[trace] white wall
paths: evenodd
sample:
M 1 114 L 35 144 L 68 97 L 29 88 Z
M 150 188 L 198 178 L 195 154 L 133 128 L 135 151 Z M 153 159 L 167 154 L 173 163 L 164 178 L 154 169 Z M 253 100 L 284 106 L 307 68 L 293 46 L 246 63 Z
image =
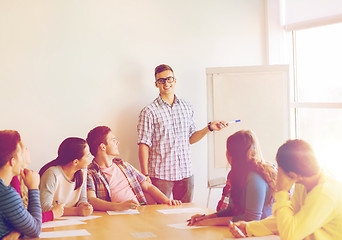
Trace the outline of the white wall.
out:
M 265 64 L 267 59 L 264 8 L 264 0 L 175 0 L 171 1 L 153 0 L 121 0 L 75 1 L 65 0 L 45 1 L 12 1 L 0 0 L 0 129 L 17 129 L 31 152 L 33 170 L 38 170 L 42 165 L 56 157 L 57 149 L 62 140 L 70 136 L 77 136 L 85 138 L 88 131 L 98 125 L 109 125 L 121 142 L 120 149 L 123 158 L 138 167 L 136 136 L 136 127 L 139 111 L 156 97 L 158 92 L 154 86 L 153 71 L 155 66 L 161 63 L 170 64 L 174 69 L 177 80 L 176 94 L 192 102 L 196 112 L 197 127 L 202 128 L 207 124 L 206 87 L 205 67 L 210 67 Z M 191 147 L 195 176 L 195 203 L 205 205 L 207 197 L 207 143 L 205 139 Z

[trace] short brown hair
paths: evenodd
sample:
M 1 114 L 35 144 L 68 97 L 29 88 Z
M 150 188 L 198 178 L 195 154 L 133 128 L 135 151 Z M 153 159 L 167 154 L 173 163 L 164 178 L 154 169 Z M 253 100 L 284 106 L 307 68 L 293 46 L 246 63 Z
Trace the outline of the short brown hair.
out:
M 155 68 L 155 76 L 159 73 L 169 70 L 173 73 L 173 70 L 169 65 L 163 64 L 160 65 Z
M 98 151 L 98 147 L 99 147 L 101 143 L 108 144 L 106 140 L 106 138 L 109 132 L 111 132 L 111 130 L 109 127 L 105 126 L 98 126 L 93 129 L 88 133 L 87 138 L 86 140 L 89 146 L 90 151 L 93 156 L 96 157 Z
M 0 131 L 0 168 L 2 168 L 14 155 L 17 149 L 18 144 L 19 142 L 20 144 L 21 140 L 20 134 L 16 131 L 12 130 L 2 130 L 4 131 Z
M 289 140 L 280 147 L 277 152 L 276 159 L 279 167 L 285 171 L 285 173 L 293 172 L 300 175 L 305 177 L 309 177 L 313 176 L 319 172 L 320 167 L 313 151 L 313 150 L 309 144 L 303 140 L 296 139 L 294 140 Z

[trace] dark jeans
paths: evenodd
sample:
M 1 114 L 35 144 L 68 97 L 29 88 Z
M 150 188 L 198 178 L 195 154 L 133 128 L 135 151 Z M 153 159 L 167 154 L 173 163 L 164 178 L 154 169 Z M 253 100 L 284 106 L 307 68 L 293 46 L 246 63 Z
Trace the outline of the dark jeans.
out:
M 190 176 L 192 177 L 187 178 L 177 181 L 172 181 L 164 180 L 156 178 L 151 178 L 152 183 L 169 198 L 170 198 L 172 191 L 173 199 L 177 200 L 181 200 L 183 203 L 187 203 L 192 201 L 193 197 L 194 187 L 194 176 Z

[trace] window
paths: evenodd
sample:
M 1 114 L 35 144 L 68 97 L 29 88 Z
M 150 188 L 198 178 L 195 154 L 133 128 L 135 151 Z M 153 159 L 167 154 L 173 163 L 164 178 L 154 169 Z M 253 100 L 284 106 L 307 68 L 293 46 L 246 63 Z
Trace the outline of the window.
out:
M 339 151 L 342 147 L 342 48 L 341 44 L 342 40 L 342 23 L 303 30 L 293 32 L 294 60 L 294 84 L 293 89 L 294 94 L 291 106 L 292 119 L 295 127 L 294 130 L 295 137 L 303 139 L 309 142 L 312 146 L 321 165 L 341 176 L 342 166 L 342 155 Z

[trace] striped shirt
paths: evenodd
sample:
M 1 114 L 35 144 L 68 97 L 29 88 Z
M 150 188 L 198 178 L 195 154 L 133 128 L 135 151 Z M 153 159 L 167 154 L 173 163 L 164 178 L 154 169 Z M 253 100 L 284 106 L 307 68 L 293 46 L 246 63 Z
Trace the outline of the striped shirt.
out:
M 101 170 L 101 169 L 98 165 L 94 159 L 88 167 L 87 186 L 87 191 L 95 191 L 97 198 L 108 201 L 111 201 L 110 192 L 110 188 L 109 183 L 105 175 Z M 140 203 L 147 203 L 145 196 L 141 187 L 140 182 L 142 182 L 147 178 L 142 174 L 130 164 L 121 160 L 122 159 L 114 158 L 113 163 L 117 165 L 121 170 L 124 174 L 129 184 L 135 195 Z
M 19 182 L 18 176 L 14 176 L 10 184 L 20 195 L 22 194 L 21 191 L 21 184 L 25 184 L 22 181 L 22 177 L 20 181 Z M 53 211 L 51 209 L 50 211 L 44 212 L 42 212 L 42 223 L 49 221 L 53 221 L 54 219 Z M 26 189 L 27 191 L 27 188 Z M 28 196 L 28 193 L 27 194 Z
M 190 144 L 189 139 L 196 130 L 194 120 L 194 112 L 190 103 L 176 97 L 172 106 L 165 102 L 160 95 L 154 100 L 154 102 L 143 109 L 140 114 L 137 128 L 138 132 L 138 144 L 146 144 L 149 148 L 148 170 L 151 177 L 172 181 L 177 181 L 193 176 L 190 154 Z
M 39 190 L 37 189 L 29 190 L 28 193 L 29 201 L 28 210 L 25 209 L 23 202 L 20 196 L 13 187 L 5 185 L 1 178 L 0 181 L 0 239 L 14 230 L 15 230 L 27 236 L 32 237 L 38 237 L 41 231 L 42 217 L 39 195 Z

